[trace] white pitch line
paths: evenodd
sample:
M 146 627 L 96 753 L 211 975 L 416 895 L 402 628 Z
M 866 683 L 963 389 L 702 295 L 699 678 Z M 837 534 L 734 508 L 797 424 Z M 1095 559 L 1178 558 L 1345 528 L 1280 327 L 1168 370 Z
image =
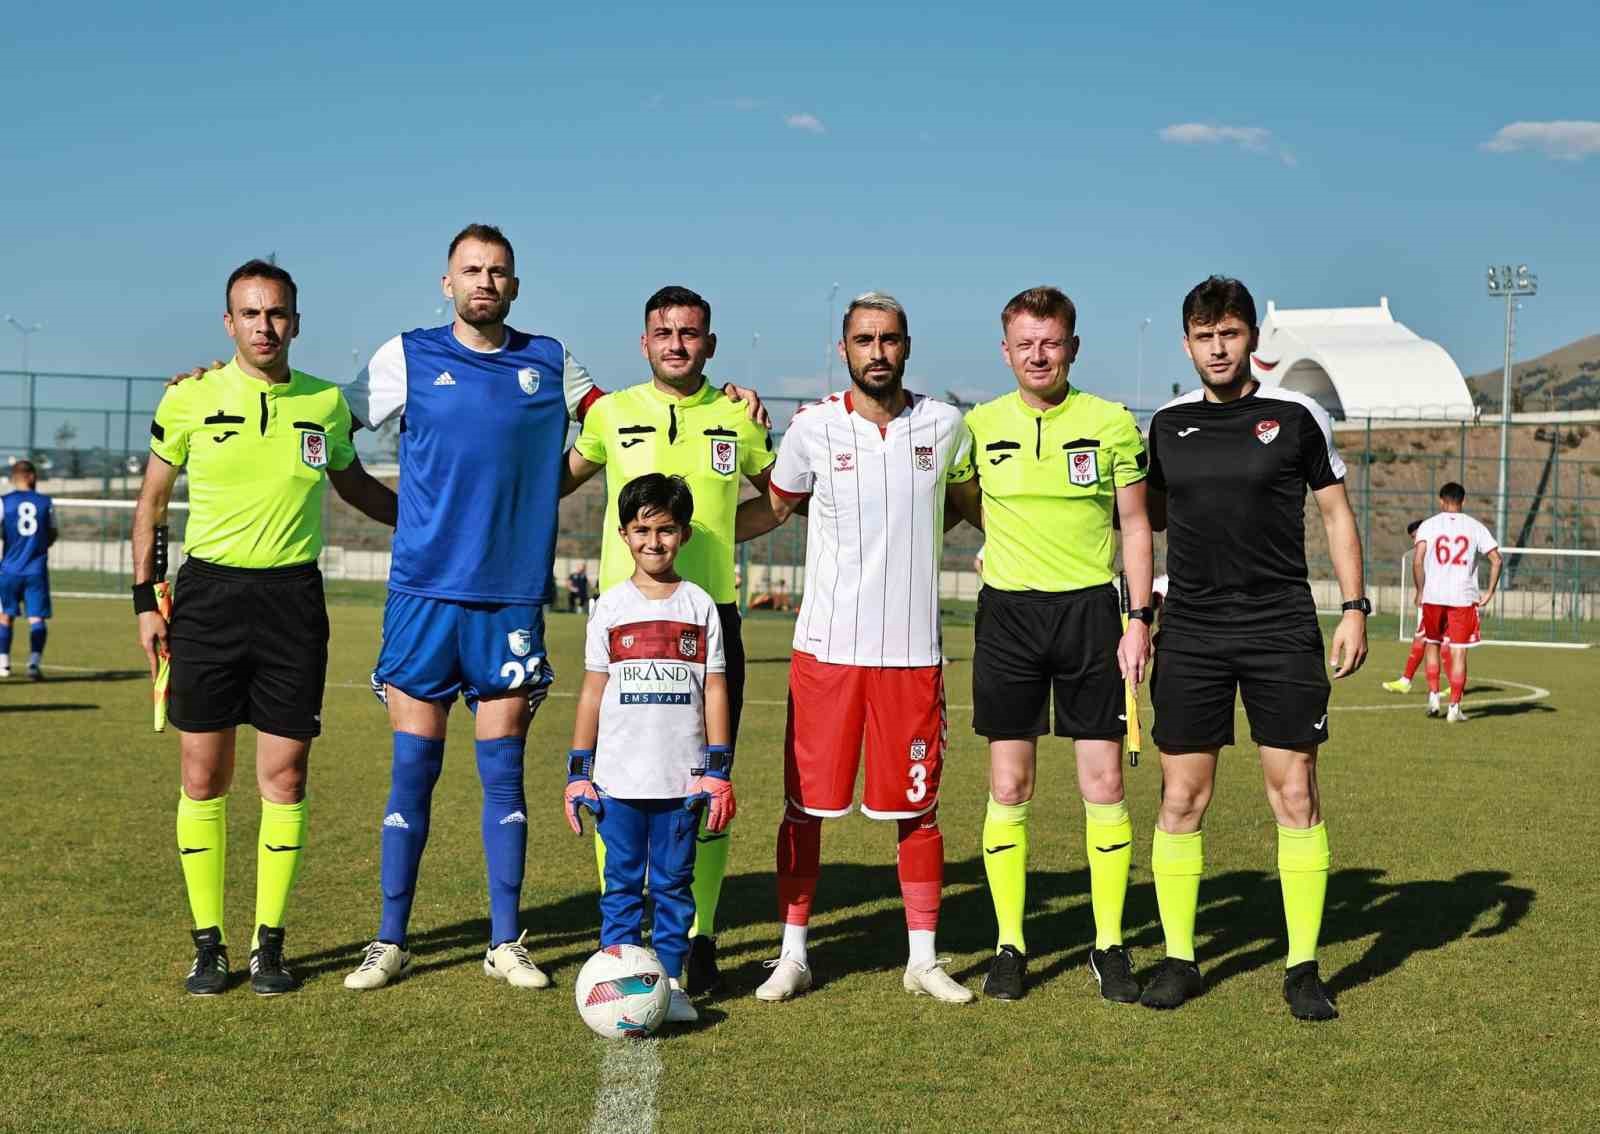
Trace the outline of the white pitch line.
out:
M 1508 686 L 1528 691 L 1521 696 L 1502 698 L 1480 698 L 1468 695 L 1464 702 L 1470 706 L 1479 708 L 1494 705 L 1514 705 L 1542 700 L 1551 696 L 1551 691 L 1536 685 L 1485 675 L 1476 679 L 1482 683 Z M 1414 711 L 1417 705 L 1403 699 L 1396 702 L 1368 705 L 1329 705 L 1330 711 Z M 95 673 L 106 671 L 106 667 L 84 667 L 51 664 L 45 668 L 69 672 Z M 370 692 L 370 684 L 363 682 L 330 682 L 325 683 L 327 688 L 352 689 Z M 788 705 L 786 700 L 746 699 L 745 704 L 751 706 L 781 707 Z M 557 698 L 576 699 L 576 692 L 552 691 L 547 696 Z M 971 705 L 952 704 L 945 707 L 950 711 L 971 711 Z M 1241 704 L 1235 708 L 1237 713 L 1245 712 Z
M 592 1134 L 651 1134 L 655 1127 L 657 1090 L 663 1067 L 658 1049 L 659 1041 L 652 1039 L 639 1040 L 621 1039 L 611 1041 L 597 1040 L 605 1049 L 600 1068 L 600 1081 L 596 1094 L 593 1115 L 589 1129 Z

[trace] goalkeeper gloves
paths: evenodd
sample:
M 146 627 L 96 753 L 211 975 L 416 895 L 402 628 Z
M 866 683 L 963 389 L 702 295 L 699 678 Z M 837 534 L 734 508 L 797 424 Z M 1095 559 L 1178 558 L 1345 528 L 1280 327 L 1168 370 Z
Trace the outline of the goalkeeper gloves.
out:
M 693 770 L 695 777 L 684 805 L 691 810 L 706 807 L 706 828 L 713 832 L 721 832 L 736 815 L 736 803 L 731 782 L 731 770 L 733 762 L 733 748 L 727 745 L 708 745 L 705 750 L 706 763 L 704 767 Z
M 564 793 L 564 812 L 569 826 L 575 835 L 581 836 L 583 832 L 580 811 L 586 809 L 598 819 L 602 807 L 592 780 L 593 766 L 595 753 L 593 749 L 573 749 L 569 751 L 568 778 Z

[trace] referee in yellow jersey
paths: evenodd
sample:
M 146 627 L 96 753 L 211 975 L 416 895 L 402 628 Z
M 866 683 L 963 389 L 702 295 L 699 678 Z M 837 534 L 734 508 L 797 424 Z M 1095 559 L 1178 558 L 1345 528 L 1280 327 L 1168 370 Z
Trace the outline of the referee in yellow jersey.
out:
M 649 472 L 680 476 L 688 483 L 694 502 L 692 538 L 683 544 L 675 564 L 680 575 L 705 589 L 717 605 L 722 629 L 733 741 L 737 738 L 745 685 L 745 660 L 734 572 L 735 540 L 752 538 L 776 524 L 770 508 L 760 507 L 775 457 L 767 429 L 751 418 L 761 415 L 759 400 L 734 401 L 707 381 L 702 372 L 717 348 L 708 301 L 686 287 L 670 286 L 656 291 L 646 303 L 641 349 L 654 377 L 649 381 L 604 396 L 591 407 L 569 458 L 563 492 L 570 492 L 604 467 L 607 473 L 607 503 L 599 586 L 601 593 L 628 578 L 635 567 L 619 533 L 618 494 L 627 481 Z M 728 858 L 728 831 L 713 832 L 699 831 L 693 886 L 696 908 L 686 968 L 689 990 L 698 995 L 721 985 L 715 958 L 715 913 Z M 741 485 L 745 479 L 756 487 L 756 504 L 739 523 Z
M 1024 993 L 1026 950 L 1023 934 L 1029 808 L 1035 785 L 1038 737 L 1050 731 L 1047 711 L 1053 698 L 1055 735 L 1074 738 L 1079 787 L 1087 816 L 1086 840 L 1096 938 L 1088 963 L 1105 1000 L 1135 1003 L 1140 993 L 1122 937 L 1122 914 L 1130 868 L 1132 831 L 1121 772 L 1125 678 L 1138 683 L 1150 652 L 1152 545 L 1145 498 L 1146 454 L 1136 423 L 1127 408 L 1071 387 L 1068 374 L 1079 348 L 1073 303 L 1054 287 L 1038 287 L 1016 295 L 1002 311 L 1003 352 L 1019 388 L 967 413 L 978 481 L 952 487 L 952 503 L 975 525 L 980 501 L 985 541 L 973 660 L 974 730 L 990 741 L 991 790 L 983 832 L 984 864 L 998 923 L 997 950 L 983 988 L 995 999 L 1017 999 Z M 1120 514 L 1123 560 L 1133 607 L 1126 632 L 1121 627 L 1115 572 L 1114 514 Z
M 262 806 L 251 971 L 252 989 L 263 996 L 294 991 L 299 983 L 283 962 L 284 912 L 305 844 L 307 760 L 312 740 L 318 734 L 327 660 L 328 624 L 317 558 L 322 546 L 321 506 L 328 479 L 343 499 L 383 524 L 395 524 L 396 495 L 364 471 L 353 449 L 351 412 L 339 387 L 289 367 L 289 342 L 298 334 L 297 289 L 289 273 L 274 264 L 252 259 L 227 278 L 223 322 L 237 353 L 221 370 L 168 388 L 153 418 L 148 462 L 133 525 L 134 601 L 140 640 L 154 674 L 161 651 L 170 653 L 170 722 L 180 731 L 181 789 L 177 819 L 178 850 L 194 921 L 195 957 L 184 986 L 191 995 L 219 995 L 230 982 L 223 905 L 227 794 L 234 774 L 236 727 L 247 723 L 257 730 L 256 770 Z M 158 547 L 164 548 L 167 507 L 180 470 L 188 470 L 190 507 L 170 624 L 157 609 Z

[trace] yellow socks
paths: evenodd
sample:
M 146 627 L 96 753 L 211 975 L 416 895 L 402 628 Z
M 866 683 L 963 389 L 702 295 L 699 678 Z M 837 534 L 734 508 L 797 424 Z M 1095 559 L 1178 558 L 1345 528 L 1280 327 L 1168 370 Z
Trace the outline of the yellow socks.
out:
M 1204 868 L 1202 831 L 1185 834 L 1170 834 L 1157 827 L 1154 832 L 1151 856 L 1151 866 L 1168 957 L 1192 962 L 1195 958 L 1194 935 L 1200 878 Z
M 998 925 L 997 947 L 1009 945 L 1026 954 L 1022 925 L 1025 902 L 1027 859 L 1027 826 L 1030 801 L 1012 805 L 1001 804 L 989 797 L 982 835 L 985 871 Z
M 180 792 L 176 824 L 178 849 L 191 911 L 197 930 L 216 926 L 226 939 L 223 915 L 223 892 L 226 850 L 226 795 L 196 802 Z
M 709 832 L 705 826 L 707 809 L 702 809 L 697 833 L 692 888 L 695 905 L 695 916 L 688 936 L 714 936 L 716 913 L 727 865 L 730 846 L 729 839 L 731 824 L 719 833 Z
M 1122 919 L 1131 865 L 1132 824 L 1126 799 L 1110 804 L 1096 804 L 1085 800 L 1087 857 L 1089 866 L 1092 909 L 1096 928 L 1096 950 L 1122 944 Z
M 1278 861 L 1288 939 L 1287 967 L 1315 959 L 1323 914 L 1330 863 L 1329 846 L 1325 824 L 1321 822 L 1305 830 L 1278 826 Z
M 258 860 L 255 926 L 283 927 L 288 896 L 298 873 L 307 830 L 307 804 L 304 799 L 292 804 L 280 804 L 263 799 L 258 847 Z

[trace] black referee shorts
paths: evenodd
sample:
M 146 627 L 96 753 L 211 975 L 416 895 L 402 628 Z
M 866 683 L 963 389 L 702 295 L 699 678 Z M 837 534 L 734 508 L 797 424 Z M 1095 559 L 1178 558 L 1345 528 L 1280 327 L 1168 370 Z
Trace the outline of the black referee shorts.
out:
M 1154 723 L 1150 734 L 1160 749 L 1170 752 L 1204 751 L 1234 744 L 1235 689 L 1243 699 L 1252 739 L 1259 745 L 1299 750 L 1326 742 L 1330 685 L 1321 651 L 1265 652 L 1247 643 L 1213 639 L 1203 651 L 1187 638 L 1179 649 L 1158 633 L 1151 683 Z
M 1035 738 L 1048 732 L 1047 711 L 1053 692 L 1056 735 L 1083 740 L 1122 738 L 1125 733 L 1123 680 L 1115 656 L 1122 632 L 1116 591 L 1109 585 L 1059 593 L 999 591 L 985 586 L 980 592 L 976 617 L 973 668 L 974 732 L 991 740 Z
M 746 655 L 742 638 L 742 619 L 736 603 L 717 604 L 725 658 L 725 676 L 728 692 L 730 711 L 730 735 L 736 743 L 737 739 L 744 700 L 746 679 Z
M 277 736 L 308 739 L 321 733 L 320 713 L 327 666 L 329 629 L 321 575 L 315 563 L 272 569 L 231 568 L 188 558 L 181 567 L 174 585 L 173 615 L 168 629 L 171 664 L 168 718 L 175 727 L 186 732 L 216 731 L 244 724 Z

